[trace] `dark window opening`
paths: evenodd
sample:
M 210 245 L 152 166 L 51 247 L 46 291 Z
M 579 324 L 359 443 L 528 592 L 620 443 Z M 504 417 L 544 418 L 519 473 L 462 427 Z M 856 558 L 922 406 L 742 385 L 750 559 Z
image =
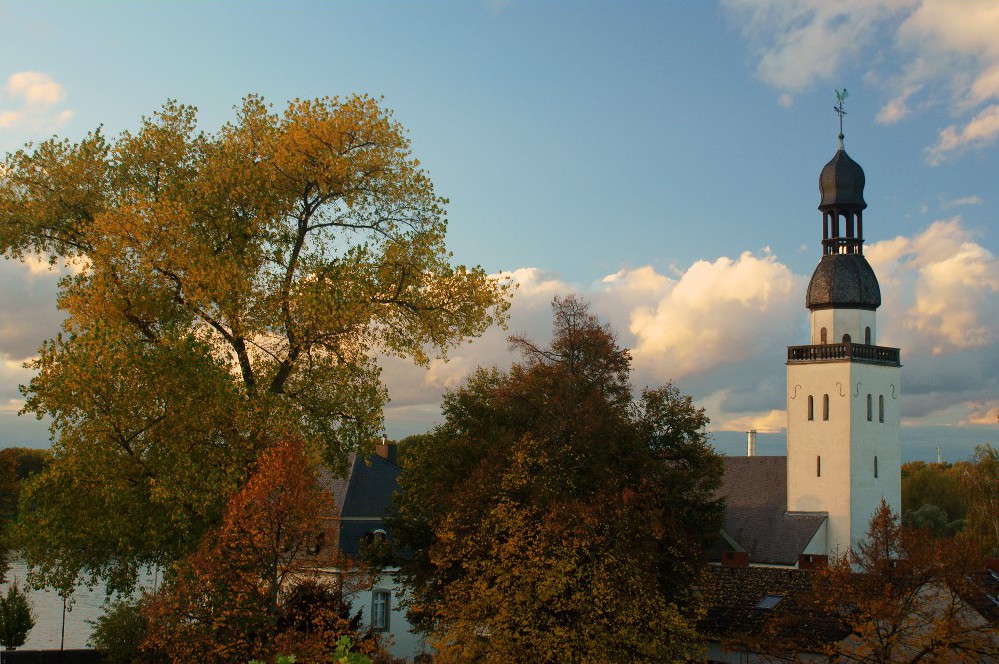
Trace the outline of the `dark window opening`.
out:
M 871 345 L 871 329 L 868 325 L 865 329 L 865 344 L 867 345 Z
M 814 420 L 814 405 L 813 396 L 809 395 L 807 401 L 807 419 L 810 421 Z
M 848 334 L 844 334 L 842 338 L 842 342 L 845 343 L 851 343 L 851 336 Z
M 876 455 L 874 458 L 874 477 L 878 479 L 878 458 Z
M 869 422 L 873 420 L 873 404 L 872 395 L 869 393 L 867 396 L 867 400 L 866 407 L 867 405 L 866 415 Z
M 885 420 L 884 417 L 884 410 L 885 412 L 884 403 L 884 395 L 879 395 L 879 422 L 883 424 Z
M 822 345 L 827 344 L 827 329 L 823 326 L 820 331 L 820 341 Z
M 829 397 L 826 393 L 823 397 L 823 421 L 829 421 Z
M 816 467 L 817 477 L 821 477 L 821 456 L 817 456 Z

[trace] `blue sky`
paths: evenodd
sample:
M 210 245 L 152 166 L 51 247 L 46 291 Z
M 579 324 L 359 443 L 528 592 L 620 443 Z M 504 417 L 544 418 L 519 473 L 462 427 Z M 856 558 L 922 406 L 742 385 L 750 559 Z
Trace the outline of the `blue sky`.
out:
M 721 446 L 740 438 L 750 425 L 773 433 L 762 442 L 779 447 L 784 404 L 784 346 L 806 341 L 805 284 L 819 256 L 818 172 L 836 150 L 835 88 L 847 87 L 846 147 L 867 173 L 865 226 L 869 257 L 881 280 L 880 343 L 903 348 L 906 429 L 902 443 L 917 457 L 941 439 L 950 458 L 964 457 L 972 444 L 995 439 L 999 396 L 997 177 L 999 154 L 999 3 L 886 0 L 683 3 L 645 2 L 5 2 L 0 5 L 0 146 L 3 153 L 55 133 L 75 139 L 99 124 L 116 134 L 172 98 L 198 106 L 203 127 L 210 131 L 232 116 L 232 106 L 248 93 L 261 93 L 278 108 L 292 98 L 363 93 L 381 97 L 410 133 L 413 149 L 450 205 L 449 243 L 458 261 L 513 274 L 520 284 L 510 329 L 543 337 L 548 331 L 548 302 L 553 294 L 573 290 L 587 297 L 634 351 L 638 383 L 675 381 L 708 408 Z M 59 327 L 54 305 L 54 273 L 7 261 L 0 268 L 3 277 L 0 400 L 3 444 L 45 444 L 45 427 L 13 417 L 19 404 L 15 385 L 29 378 L 19 364 Z M 477 364 L 509 363 L 500 330 L 424 371 L 387 361 L 385 373 L 394 400 L 386 419 L 390 436 L 424 430 L 436 417 L 436 396 Z

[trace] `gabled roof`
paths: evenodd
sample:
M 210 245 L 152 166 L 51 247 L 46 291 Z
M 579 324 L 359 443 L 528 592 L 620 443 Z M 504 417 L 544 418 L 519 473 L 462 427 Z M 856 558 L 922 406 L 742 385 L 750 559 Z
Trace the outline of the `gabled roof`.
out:
M 337 544 L 342 554 L 355 557 L 359 554 L 361 540 L 375 530 L 385 530 L 382 520 L 392 508 L 392 495 L 398 488 L 398 478 L 402 471 L 398 466 L 379 456 L 373 454 L 368 460 L 351 454 L 348 460 L 348 471 L 346 477 L 337 477 L 328 469 L 323 468 L 318 479 L 333 493 L 335 505 L 334 517 L 339 521 Z
M 826 513 L 787 512 L 787 458 L 782 456 L 755 456 L 751 457 L 725 457 L 723 481 L 717 495 L 726 501 L 723 529 L 728 539 L 736 541 L 741 549 L 750 554 L 750 563 L 782 565 L 794 565 L 827 517 Z M 726 541 L 719 546 L 723 550 L 738 550 Z

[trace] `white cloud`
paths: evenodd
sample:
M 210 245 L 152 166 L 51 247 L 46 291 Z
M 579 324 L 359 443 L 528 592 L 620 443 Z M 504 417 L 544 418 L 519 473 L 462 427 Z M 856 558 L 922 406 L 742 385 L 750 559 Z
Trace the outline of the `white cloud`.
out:
M 725 0 L 724 5 L 735 15 L 758 58 L 757 74 L 760 79 L 784 93 L 801 91 L 818 82 L 831 82 L 845 62 L 855 60 L 876 37 L 883 21 L 892 18 L 912 5 L 912 0 L 841 0 L 835 3 L 824 0 Z
M 19 129 L 31 132 L 51 131 L 65 125 L 73 118 L 75 111 L 61 107 L 66 97 L 65 89 L 47 74 L 33 71 L 25 71 L 11 74 L 4 88 L 4 108 L 0 113 L 0 128 L 10 130 Z
M 970 196 L 960 197 L 948 201 L 946 205 L 949 207 L 957 207 L 971 205 L 981 205 L 984 201 L 979 195 L 971 195 Z
M 923 109 L 946 106 L 956 120 L 940 130 L 933 145 L 927 148 L 926 161 L 935 166 L 970 149 L 992 146 L 999 134 L 999 52 L 999 4 L 993 0 L 840 0 L 725 0 L 724 5 L 738 21 L 757 60 L 757 77 L 777 90 L 783 99 L 815 85 L 831 83 L 850 65 L 868 67 L 864 82 L 887 97 L 875 119 L 882 124 L 896 123 Z
M 895 343 L 915 353 L 947 354 L 957 351 L 994 345 L 997 341 L 995 331 L 999 324 L 999 304 L 995 295 L 999 290 L 999 260 L 973 238 L 973 234 L 962 226 L 960 217 L 934 222 L 924 231 L 910 238 L 902 237 L 873 244 L 866 253 L 881 281 L 885 312 L 879 317 L 884 321 L 880 338 L 891 337 Z

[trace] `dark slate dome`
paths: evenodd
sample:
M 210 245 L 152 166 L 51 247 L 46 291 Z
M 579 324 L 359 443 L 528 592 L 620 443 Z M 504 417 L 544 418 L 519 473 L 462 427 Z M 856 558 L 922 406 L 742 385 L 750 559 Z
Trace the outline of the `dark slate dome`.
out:
M 810 310 L 830 308 L 853 308 L 875 310 L 881 305 L 880 288 L 874 272 L 862 253 L 851 254 L 830 254 L 822 257 L 812 276 L 808 286 L 806 297 L 806 305 Z
M 862 197 L 865 184 L 865 174 L 860 165 L 847 155 L 846 151 L 841 147 L 836 154 L 822 169 L 819 180 L 821 196 L 820 210 L 830 207 L 849 206 L 858 207 L 861 211 L 868 206 Z

